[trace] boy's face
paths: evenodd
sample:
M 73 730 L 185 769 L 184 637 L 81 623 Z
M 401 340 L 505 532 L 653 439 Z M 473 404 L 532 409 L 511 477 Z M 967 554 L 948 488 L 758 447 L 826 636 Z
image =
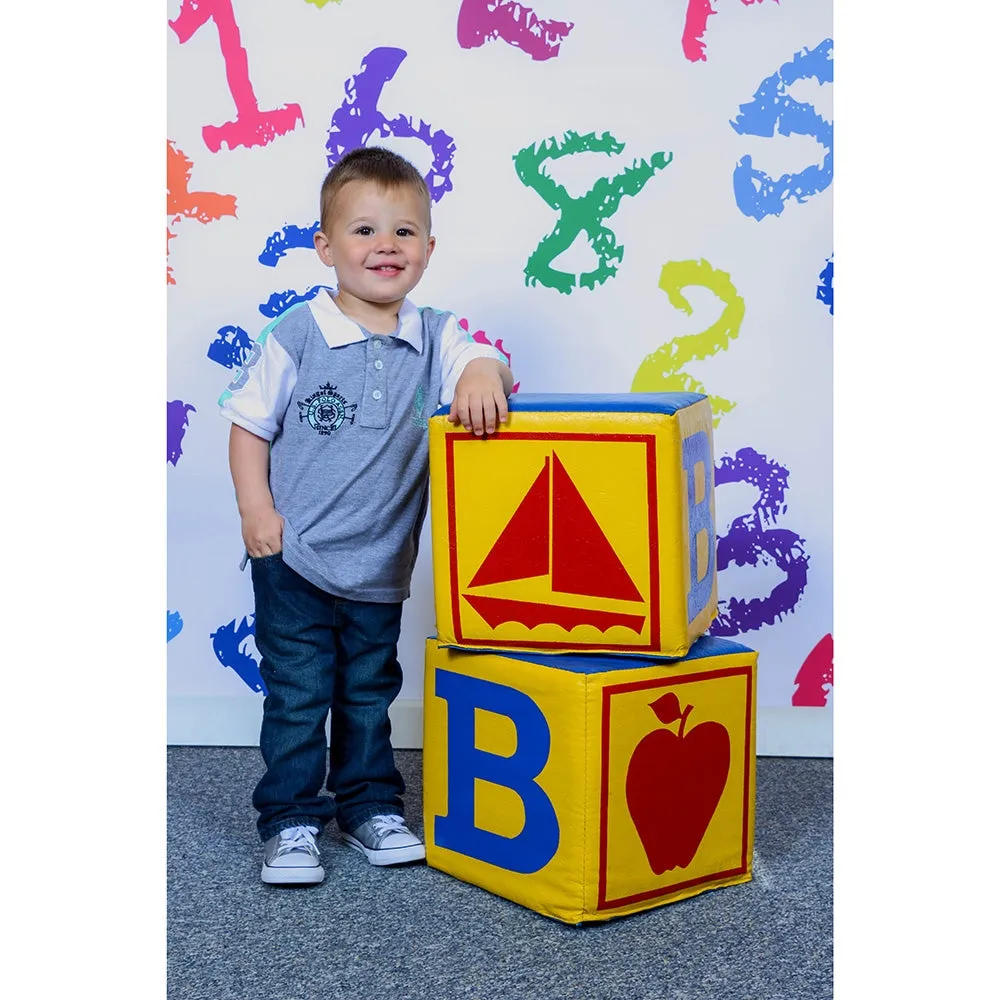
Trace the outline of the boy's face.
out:
M 318 232 L 315 237 L 316 250 L 323 262 L 336 270 L 340 295 L 367 303 L 385 305 L 400 303 L 417 284 L 424 273 L 435 245 L 434 237 L 430 236 L 427 204 L 417 192 L 407 185 L 383 190 L 372 182 L 350 181 L 336 195 L 327 230 Z

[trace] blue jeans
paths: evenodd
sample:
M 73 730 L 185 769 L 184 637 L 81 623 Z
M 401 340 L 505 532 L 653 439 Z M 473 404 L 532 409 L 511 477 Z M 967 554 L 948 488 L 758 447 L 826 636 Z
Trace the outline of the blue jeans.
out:
M 403 814 L 404 783 L 392 756 L 388 708 L 401 689 L 402 673 L 397 657 L 402 605 L 351 601 L 328 594 L 290 569 L 279 554 L 251 560 L 255 605 L 255 641 L 260 657 L 260 671 L 266 687 L 260 743 L 266 771 L 253 792 L 259 836 L 265 841 L 287 827 L 311 824 L 321 829 L 333 818 L 341 829 L 351 831 L 375 814 Z M 325 726 L 328 713 L 331 717 L 328 770 Z M 323 782 L 334 797 L 322 794 Z

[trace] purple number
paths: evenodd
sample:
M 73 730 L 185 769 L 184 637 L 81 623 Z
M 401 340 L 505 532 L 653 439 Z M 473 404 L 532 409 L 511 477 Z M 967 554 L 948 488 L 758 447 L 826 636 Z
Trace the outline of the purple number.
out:
M 422 120 L 415 127 L 414 118 L 401 115 L 390 121 L 377 107 L 383 88 L 394 76 L 407 54 L 404 49 L 380 47 L 372 50 L 363 58 L 360 72 L 345 82 L 346 99 L 333 114 L 326 148 L 328 165 L 332 167 L 349 151 L 366 145 L 371 136 L 421 139 L 432 151 L 433 163 L 425 178 L 432 200 L 439 201 L 452 187 L 450 178 L 455 150 L 454 139 L 442 130 L 432 131 L 432 126 Z
M 541 18 L 530 8 L 515 0 L 463 0 L 458 16 L 457 37 L 460 47 L 467 49 L 478 47 L 498 38 L 530 55 L 533 60 L 540 61 L 558 56 L 561 43 L 574 27 L 573 23 Z
M 188 425 L 188 412 L 197 412 L 193 405 L 179 399 L 167 402 L 167 461 L 176 467 L 178 461 L 183 454 L 181 445 Z
M 726 535 L 718 538 L 717 547 L 717 567 L 720 574 L 729 564 L 756 566 L 763 561 L 772 561 L 785 575 L 785 580 L 778 584 L 766 598 L 733 598 L 720 602 L 719 615 L 708 631 L 714 636 L 731 637 L 775 623 L 785 615 L 793 612 L 803 594 L 807 580 L 808 557 L 801 537 L 787 529 L 767 527 L 787 510 L 784 499 L 788 484 L 788 470 L 748 446 L 739 450 L 734 457 L 724 456 L 716 468 L 715 481 L 717 487 L 730 483 L 749 483 L 761 492 L 751 512 L 733 520 Z

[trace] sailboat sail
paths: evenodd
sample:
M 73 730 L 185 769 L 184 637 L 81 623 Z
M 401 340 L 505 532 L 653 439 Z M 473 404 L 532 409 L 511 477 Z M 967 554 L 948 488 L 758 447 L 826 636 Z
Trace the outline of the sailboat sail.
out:
M 549 523 L 550 489 L 549 459 L 546 458 L 542 469 L 470 583 L 474 586 L 505 582 L 548 574 L 549 569 Z
M 551 579 L 553 591 L 587 596 L 636 601 L 641 601 L 642 597 L 557 455 L 553 452 L 553 525 L 552 529 L 553 551 Z

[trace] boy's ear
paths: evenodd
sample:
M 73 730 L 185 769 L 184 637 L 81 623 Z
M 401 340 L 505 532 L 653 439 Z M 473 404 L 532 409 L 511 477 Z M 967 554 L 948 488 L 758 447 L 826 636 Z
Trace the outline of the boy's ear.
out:
M 322 230 L 318 230 L 314 235 L 314 246 L 318 255 L 325 265 L 329 267 L 334 267 L 334 260 L 333 251 L 330 242 Z
M 427 243 L 427 252 L 425 260 L 425 267 L 429 262 L 430 258 L 436 244 L 436 238 L 433 236 L 429 236 Z

